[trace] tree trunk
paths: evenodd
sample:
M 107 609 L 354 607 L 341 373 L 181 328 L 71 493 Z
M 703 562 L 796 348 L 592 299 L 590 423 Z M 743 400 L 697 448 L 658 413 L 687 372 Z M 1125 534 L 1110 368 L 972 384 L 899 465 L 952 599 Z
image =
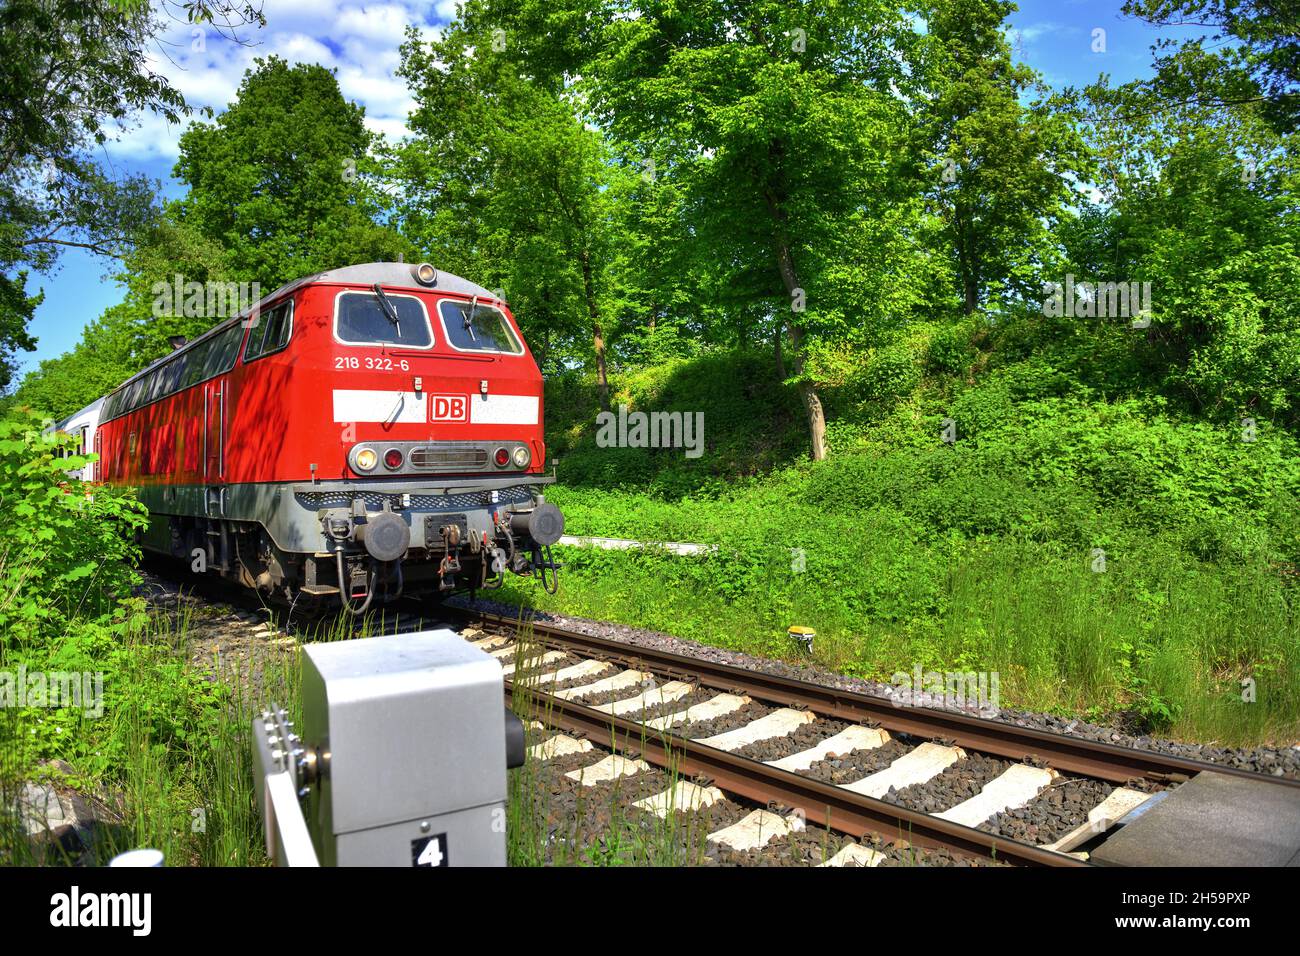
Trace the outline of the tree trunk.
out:
M 812 383 L 806 379 L 801 378 L 797 386 L 799 394 L 804 403 L 811 441 L 812 461 L 824 461 L 827 457 L 826 436 L 826 425 L 823 405 Z M 794 367 L 797 375 L 802 375 L 804 363 L 802 350 L 804 333 L 800 327 L 792 323 L 790 329 Z
M 605 344 L 599 311 L 593 284 L 589 250 L 584 249 L 581 254 L 584 291 L 593 333 L 593 340 L 597 369 L 597 378 L 600 406 L 603 411 L 609 411 L 609 389 L 606 363 Z
M 782 338 L 785 326 L 784 320 L 778 320 L 774 340 L 774 348 L 776 368 L 779 377 L 782 381 L 787 377 L 782 346 Z
M 978 309 L 979 283 L 979 266 L 975 257 L 974 238 L 967 234 L 966 218 L 960 209 L 954 211 L 955 246 L 957 269 L 963 300 L 963 314 L 969 316 Z
M 802 378 L 798 384 L 798 391 L 804 403 L 810 436 L 812 460 L 821 461 L 827 457 L 824 409 L 814 387 L 810 381 Z M 792 301 L 796 289 L 800 288 L 788 244 L 780 239 L 777 250 L 778 265 L 788 294 Z M 805 366 L 804 343 L 804 329 L 793 319 L 789 324 L 793 367 L 796 375 L 803 376 Z

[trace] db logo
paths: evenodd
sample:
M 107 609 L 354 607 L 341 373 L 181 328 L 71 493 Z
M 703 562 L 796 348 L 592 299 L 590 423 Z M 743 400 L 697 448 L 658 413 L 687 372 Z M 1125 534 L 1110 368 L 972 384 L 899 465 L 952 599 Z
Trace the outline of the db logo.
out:
M 456 422 L 466 422 L 468 418 L 468 397 L 464 395 L 433 394 L 432 398 L 431 421 Z

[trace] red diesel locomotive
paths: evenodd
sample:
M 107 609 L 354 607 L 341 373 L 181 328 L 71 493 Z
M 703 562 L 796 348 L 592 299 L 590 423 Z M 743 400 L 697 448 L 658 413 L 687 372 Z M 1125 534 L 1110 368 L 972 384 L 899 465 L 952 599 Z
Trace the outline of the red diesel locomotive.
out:
M 330 270 L 288 284 L 137 374 L 106 396 L 95 440 L 97 480 L 136 488 L 151 517 L 141 545 L 293 601 L 301 595 L 334 600 L 354 614 L 403 594 L 439 594 L 499 586 L 505 571 L 538 576 L 553 591 L 558 569 L 549 552 L 563 532 L 563 516 L 541 493 L 555 478 L 544 475 L 542 376 L 507 306 L 486 289 L 426 264 L 373 263 Z

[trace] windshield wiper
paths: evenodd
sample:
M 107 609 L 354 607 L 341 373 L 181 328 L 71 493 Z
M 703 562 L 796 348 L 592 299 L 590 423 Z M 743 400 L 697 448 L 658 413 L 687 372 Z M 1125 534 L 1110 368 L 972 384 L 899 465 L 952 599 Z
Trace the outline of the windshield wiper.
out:
M 402 336 L 399 317 L 395 308 L 383 291 L 379 283 L 375 283 L 372 288 L 381 306 L 381 310 L 389 321 L 394 325 L 399 340 Z
M 477 310 L 478 300 L 478 295 L 473 295 L 471 302 L 471 309 L 468 314 L 463 314 L 463 322 L 465 330 L 468 332 L 472 342 L 477 343 L 477 339 L 472 326 L 472 322 Z

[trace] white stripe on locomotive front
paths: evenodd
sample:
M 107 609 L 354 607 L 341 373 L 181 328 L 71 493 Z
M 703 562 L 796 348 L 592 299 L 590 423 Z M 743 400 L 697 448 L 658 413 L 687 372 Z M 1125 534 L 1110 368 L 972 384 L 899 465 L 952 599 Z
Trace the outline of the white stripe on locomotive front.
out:
M 476 394 L 471 397 L 470 412 L 470 423 L 477 424 L 518 425 L 537 425 L 539 418 L 539 401 L 536 396 L 514 395 Z
M 333 393 L 333 418 L 336 423 L 356 422 L 387 423 L 424 423 L 428 421 L 427 394 L 422 392 L 383 390 L 353 390 L 335 389 Z M 470 400 L 470 424 L 537 425 L 539 420 L 539 401 L 537 396 L 476 394 Z
M 397 422 L 421 424 L 429 420 L 425 394 L 407 391 L 375 390 L 335 390 L 333 392 L 333 413 L 335 423 L 360 422 L 393 423 Z

